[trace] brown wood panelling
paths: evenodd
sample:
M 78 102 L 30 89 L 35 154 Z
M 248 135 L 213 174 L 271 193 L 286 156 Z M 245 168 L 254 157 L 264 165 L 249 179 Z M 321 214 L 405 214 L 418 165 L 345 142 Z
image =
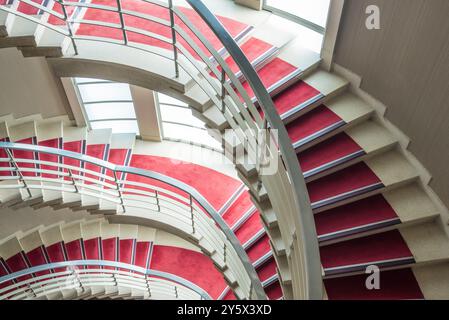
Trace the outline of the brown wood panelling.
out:
M 410 150 L 424 165 L 433 176 L 431 185 L 448 207 L 449 205 L 449 0 L 346 0 L 335 52 L 335 62 L 354 72 L 362 77 L 362 88 L 387 106 L 386 117 L 411 138 Z M 366 15 L 365 11 L 367 6 L 373 4 L 379 6 L 381 15 L 381 30 L 368 30 L 365 26 Z

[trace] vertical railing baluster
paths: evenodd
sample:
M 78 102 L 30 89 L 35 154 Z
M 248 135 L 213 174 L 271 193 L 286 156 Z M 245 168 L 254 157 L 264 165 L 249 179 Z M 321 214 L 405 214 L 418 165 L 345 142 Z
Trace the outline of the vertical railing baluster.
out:
M 127 36 L 125 24 L 123 16 L 122 9 L 121 0 L 117 0 L 117 8 L 118 10 L 121 27 L 122 32 L 123 36 L 124 44 L 127 45 L 128 43 L 128 38 Z
M 5 149 L 5 150 L 7 154 L 10 159 L 11 164 L 13 165 L 16 171 L 19 176 L 19 180 L 23 185 L 23 189 L 24 187 L 27 191 L 29 198 L 32 198 L 32 194 L 28 186 L 27 182 L 26 182 L 22 173 L 20 170 L 20 169 L 16 162 L 10 149 Z
M 226 108 L 225 99 L 224 101 L 226 94 L 226 90 L 224 84 L 225 86 L 226 78 L 226 73 L 224 69 L 225 68 L 221 68 L 221 96 L 222 108 L 221 112 L 224 113 L 225 113 Z
M 60 5 L 61 5 L 64 17 L 64 20 L 67 26 L 69 34 L 74 50 L 75 55 L 78 55 L 78 50 L 76 45 L 72 28 L 71 23 L 68 18 L 69 18 L 67 12 L 66 7 L 63 0 L 57 0 Z
M 156 204 L 158 208 L 158 212 L 161 212 L 161 209 L 159 199 L 159 194 L 157 190 L 155 190 L 155 192 Z
M 223 247 L 223 258 L 225 265 L 227 261 L 227 253 L 226 255 L 227 251 L 227 247 L 226 242 L 224 242 Z
M 152 295 L 150 285 L 150 278 L 149 280 L 148 275 L 145 275 L 145 279 L 147 288 L 147 290 L 150 298 Z
M 73 187 L 74 187 L 76 193 L 79 193 L 79 190 L 76 184 L 76 182 L 73 176 L 72 170 L 70 169 L 68 169 L 69 178 L 71 179 Z
M 120 189 L 120 184 L 117 175 L 117 173 L 114 169 L 113 173 L 116 186 L 118 194 L 118 196 L 120 200 L 120 204 L 123 210 L 123 213 L 127 212 L 126 211 L 126 209 L 124 205 L 124 202 L 122 193 Z
M 170 21 L 172 39 L 173 49 L 174 56 L 173 57 L 175 65 L 175 73 L 177 79 L 179 76 L 178 56 L 178 50 L 177 52 L 176 41 L 175 20 L 174 16 L 173 7 L 173 0 L 168 0 L 169 7 Z
M 195 230 L 194 215 L 193 200 L 192 195 L 189 195 L 190 203 L 191 216 L 192 226 L 192 233 L 195 234 Z

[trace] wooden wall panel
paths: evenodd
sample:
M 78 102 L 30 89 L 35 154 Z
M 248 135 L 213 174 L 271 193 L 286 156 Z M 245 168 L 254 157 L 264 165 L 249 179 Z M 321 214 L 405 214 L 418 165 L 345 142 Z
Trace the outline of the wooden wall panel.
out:
M 362 88 L 387 106 L 386 117 L 411 138 L 410 150 L 420 160 L 433 176 L 431 185 L 445 203 L 449 207 L 449 0 L 346 0 L 338 39 L 335 52 L 335 62 L 352 71 L 362 77 Z M 366 15 L 365 11 L 367 6 L 372 4 L 380 6 L 381 30 L 368 30 L 365 26 Z

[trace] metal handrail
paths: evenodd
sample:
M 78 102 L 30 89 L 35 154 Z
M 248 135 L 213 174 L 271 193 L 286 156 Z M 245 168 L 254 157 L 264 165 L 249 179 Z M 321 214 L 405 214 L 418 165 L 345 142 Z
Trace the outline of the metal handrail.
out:
M 280 159 L 285 166 L 273 181 L 272 190 L 276 190 L 276 183 L 282 188 L 290 192 L 286 195 L 288 204 L 278 203 L 275 211 L 288 258 L 287 260 L 292 273 L 292 281 L 297 292 L 296 297 L 312 299 L 322 299 L 321 266 L 314 219 L 304 178 L 295 153 L 284 125 L 275 108 L 272 100 L 253 67 L 234 40 L 220 22 L 200 0 L 185 0 L 202 19 L 220 41 L 224 48 L 237 64 L 240 72 L 251 86 L 256 97 L 258 106 L 263 110 L 265 119 L 262 119 L 254 103 L 248 95 L 238 78 L 224 60 L 222 56 L 197 28 L 185 16 L 177 7 L 172 6 L 170 1 L 166 3 L 155 0 L 142 0 L 168 9 L 171 16 L 175 15 L 177 19 L 167 21 L 172 30 L 171 39 L 152 34 L 145 30 L 134 28 L 130 31 L 163 41 L 173 46 L 173 57 L 153 50 L 151 46 L 134 45 L 128 41 L 113 40 L 102 36 L 93 38 L 71 35 L 65 30 L 8 8 L 4 10 L 35 22 L 71 38 L 72 42 L 76 40 L 89 40 L 119 44 L 151 53 L 174 62 L 176 78 L 181 68 L 203 90 L 211 101 L 222 113 L 226 120 L 234 130 L 239 141 L 249 140 L 249 145 L 245 147 L 250 157 L 255 153 L 250 151 L 261 147 L 252 141 L 251 130 L 257 133 L 262 130 L 277 130 L 280 155 L 269 150 L 271 159 Z M 118 12 L 116 8 L 105 6 L 74 2 L 58 1 L 62 6 L 67 5 Z M 43 11 L 59 17 L 69 23 L 92 23 L 91 21 L 75 20 L 70 22 L 55 11 L 49 9 Z M 149 21 L 158 23 L 157 18 L 147 15 L 143 16 L 136 12 L 126 10 L 126 14 L 133 14 Z M 179 20 L 191 31 L 198 41 L 194 41 L 174 20 Z M 129 28 L 121 24 L 113 25 L 102 22 L 93 22 L 98 25 L 103 25 L 119 30 Z M 270 184 L 270 178 L 261 177 L 262 184 Z M 186 49 L 186 44 L 193 52 Z M 258 164 L 258 157 L 254 163 Z M 250 133 L 245 133 L 248 128 Z
M 113 273 L 114 270 L 104 269 L 93 270 L 91 269 L 76 269 L 76 267 L 96 266 L 101 267 L 110 267 L 123 269 L 143 275 L 145 281 L 159 278 L 182 286 L 196 293 L 205 300 L 211 300 L 211 297 L 205 290 L 188 280 L 170 273 L 157 270 L 149 269 L 130 264 L 115 261 L 97 260 L 73 260 L 39 265 L 25 269 L 0 277 L 0 284 L 29 275 L 44 271 L 52 270 L 67 267 L 72 268 L 71 271 L 77 273 L 77 272 L 96 273 Z M 46 276 L 40 276 L 39 279 L 33 278 L 15 283 L 14 285 L 2 288 L 2 291 L 8 292 L 14 287 L 21 287 L 24 283 L 29 284 L 29 282 L 37 282 L 37 283 L 47 277 L 58 277 L 58 274 L 51 273 Z
M 118 172 L 122 174 L 134 175 L 158 181 L 173 187 L 182 192 L 189 195 L 192 210 L 198 206 L 203 209 L 208 216 L 223 233 L 232 248 L 241 262 L 251 284 L 249 291 L 252 291 L 257 299 L 263 299 L 266 297 L 261 283 L 254 268 L 240 242 L 221 216 L 207 200 L 194 188 L 178 180 L 153 171 L 133 167 L 116 165 L 106 161 L 86 155 L 60 149 L 35 145 L 24 144 L 8 142 L 0 142 L 0 149 L 3 149 L 12 154 L 11 150 L 21 150 L 36 153 L 43 153 L 55 155 L 61 158 L 69 158 L 77 160 L 81 163 L 88 163 L 113 172 Z M 20 168 L 16 163 L 39 163 L 37 160 L 11 159 L 7 160 L 13 162 L 13 167 L 18 172 L 36 172 L 36 169 L 24 168 Z M 31 180 L 45 181 L 44 177 L 37 177 L 23 176 L 23 180 Z M 44 186 L 27 184 L 25 187 L 29 192 L 29 188 L 45 189 Z M 217 237 L 212 230 L 202 228 L 202 232 L 208 233 L 211 238 Z M 85 172 L 85 175 L 95 175 L 94 171 L 89 171 L 78 168 L 78 170 Z M 58 163 L 44 162 L 43 165 L 57 167 Z M 83 178 L 91 183 L 96 183 L 95 178 Z M 120 184 L 132 184 L 132 181 L 122 180 Z M 108 178 L 102 173 L 96 175 L 98 177 Z M 83 185 L 83 188 L 96 188 L 89 185 Z M 196 216 L 196 218 L 204 220 L 206 217 Z M 251 293 L 246 293 L 247 297 L 251 300 Z M 167 190 L 165 193 L 169 195 L 174 194 Z M 239 273 L 238 266 L 233 265 L 238 269 L 233 272 Z M 229 258 L 227 263 L 234 263 Z M 113 187 L 110 183 L 106 188 Z M 152 185 L 150 189 L 156 189 Z M 56 170 L 53 174 L 58 173 Z
M 276 129 L 278 134 L 279 144 L 283 161 L 289 174 L 291 183 L 295 193 L 296 197 L 295 201 L 297 205 L 300 231 L 296 236 L 302 238 L 302 242 L 306 246 L 302 246 L 305 256 L 307 280 L 308 298 L 313 299 L 322 299 L 322 285 L 321 264 L 319 256 L 319 249 L 313 214 L 307 189 L 304 177 L 298 162 L 297 156 L 287 132 L 284 124 L 276 110 L 273 101 L 258 75 L 240 48 L 226 30 L 213 13 L 199 0 L 186 0 L 208 25 L 224 46 L 230 55 L 239 67 L 245 78 L 252 88 L 268 122 L 271 128 Z

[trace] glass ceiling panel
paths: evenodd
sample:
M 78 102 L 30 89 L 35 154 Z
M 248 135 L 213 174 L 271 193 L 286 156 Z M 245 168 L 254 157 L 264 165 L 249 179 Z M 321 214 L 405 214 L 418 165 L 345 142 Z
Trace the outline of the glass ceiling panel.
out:
M 99 79 L 83 78 L 75 78 L 75 84 L 78 90 L 86 119 L 92 129 L 112 128 L 113 133 L 135 133 L 139 136 L 139 129 L 134 105 L 129 84 L 112 82 Z
M 91 122 L 91 125 L 92 129 L 99 129 L 112 128 L 112 133 L 135 133 L 139 136 L 139 130 L 138 126 L 137 121 L 133 120 L 116 120 L 112 121 L 97 121 Z
M 160 109 L 162 121 L 176 122 L 196 127 L 204 128 L 205 127 L 203 122 L 193 116 L 190 109 L 160 104 Z
M 108 82 L 112 82 L 108 80 L 99 79 L 89 78 L 77 78 L 75 79 L 77 84 L 81 84 L 95 82 L 103 82 L 107 83 Z
M 193 115 L 191 110 L 188 105 L 176 99 L 160 93 L 158 93 L 159 110 L 160 112 L 162 123 L 163 135 L 165 139 L 185 142 L 208 147 L 219 151 L 223 150 L 221 144 L 211 137 L 207 131 L 204 123 Z
M 119 118 L 135 119 L 136 117 L 134 106 L 132 102 L 122 102 L 118 103 L 94 103 L 85 105 L 85 109 L 88 117 L 91 121 L 95 120 L 108 119 L 121 119 Z
M 129 86 L 128 84 L 116 83 L 111 82 L 107 83 L 98 83 L 78 86 L 81 97 L 84 103 L 96 102 L 103 101 L 132 101 L 132 98 Z

